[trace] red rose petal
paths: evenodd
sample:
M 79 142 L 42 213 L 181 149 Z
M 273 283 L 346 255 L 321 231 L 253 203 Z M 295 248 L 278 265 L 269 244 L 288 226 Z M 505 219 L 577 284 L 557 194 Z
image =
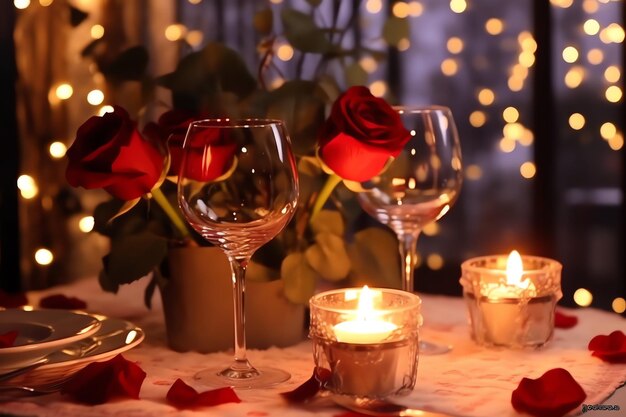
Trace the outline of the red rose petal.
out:
M 519 412 L 525 412 L 538 417 L 558 417 L 562 416 L 582 403 L 586 397 L 586 393 L 567 370 L 560 368 L 556 368 L 548 371 L 539 378 L 535 379 L 523 378 L 516 389 L 512 392 L 511 401 L 513 408 Z
M 591 339 L 588 345 L 588 350 L 593 351 L 592 355 L 598 357 L 603 360 L 610 363 L 626 363 L 626 335 L 621 331 L 615 331 L 608 335 L 598 335 Z
M 23 292 L 11 293 L 6 292 L 0 289 L 0 307 L 9 308 L 14 308 L 22 306 L 27 304 L 28 302 L 26 295 Z
M 557 310 L 555 313 L 555 327 L 559 328 L 563 328 L 565 329 L 574 327 L 578 322 L 578 316 L 568 315 L 563 313 Z
M 18 331 L 14 330 L 1 334 L 0 335 L 0 348 L 5 348 L 14 346 L 15 342 L 16 339 L 18 335 Z
M 231 387 L 226 387 L 199 393 L 193 388 L 185 383 L 181 379 L 177 379 L 171 387 L 166 395 L 166 399 L 168 403 L 180 409 L 193 408 L 199 407 L 214 406 L 227 403 L 240 403 L 241 401 Z
M 333 417 L 368 417 L 369 415 L 361 413 L 354 411 L 348 411 L 342 413 L 333 415 Z
M 69 310 L 85 309 L 87 306 L 86 302 L 78 298 L 74 297 L 68 297 L 64 295 L 60 294 L 54 294 L 43 298 L 40 301 L 39 306 L 43 308 L 56 309 L 71 309 Z
M 140 389 L 147 374 L 136 364 L 127 360 L 120 354 L 107 361 L 91 363 L 72 376 L 63 386 L 61 393 L 69 396 L 78 402 L 92 405 L 105 403 L 111 400 L 129 398 L 138 400 Z
M 281 396 L 291 403 L 301 403 L 315 396 L 324 386 L 329 381 L 331 374 L 329 370 L 322 368 L 316 367 L 313 372 L 312 376 L 306 381 L 292 391 L 281 393 Z

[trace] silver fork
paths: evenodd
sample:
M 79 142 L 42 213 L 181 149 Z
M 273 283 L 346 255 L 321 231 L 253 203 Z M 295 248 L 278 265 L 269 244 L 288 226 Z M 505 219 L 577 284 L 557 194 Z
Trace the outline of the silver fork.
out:
M 63 378 L 63 379 L 46 384 L 34 387 L 18 385 L 8 385 L 0 386 L 0 400 L 13 399 L 30 396 L 45 395 L 51 394 L 59 392 L 65 382 L 67 382 L 68 378 Z

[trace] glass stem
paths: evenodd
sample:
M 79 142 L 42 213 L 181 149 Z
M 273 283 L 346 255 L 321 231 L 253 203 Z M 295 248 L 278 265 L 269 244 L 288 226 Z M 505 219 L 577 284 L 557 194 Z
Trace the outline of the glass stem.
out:
M 229 257 L 232 274 L 232 281 L 234 308 L 234 341 L 235 345 L 234 360 L 230 367 L 222 371 L 221 375 L 237 379 L 244 379 L 259 376 L 259 372 L 251 365 L 246 356 L 245 314 L 245 276 L 246 270 L 250 257 L 240 258 Z
M 402 270 L 402 289 L 405 291 L 414 292 L 414 271 L 417 258 L 416 246 L 420 231 L 419 230 L 408 233 L 399 234 L 399 250 L 401 258 Z

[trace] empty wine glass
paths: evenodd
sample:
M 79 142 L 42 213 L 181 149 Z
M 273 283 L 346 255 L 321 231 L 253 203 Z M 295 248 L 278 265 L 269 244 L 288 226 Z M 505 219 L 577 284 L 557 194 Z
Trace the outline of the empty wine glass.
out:
M 238 388 L 257 388 L 270 386 L 289 379 L 289 373 L 275 368 L 256 368 L 251 365 L 246 356 L 244 301 L 245 297 L 245 272 L 250 258 L 257 249 L 277 235 L 290 220 L 295 210 L 298 194 L 298 179 L 296 165 L 288 136 L 282 122 L 275 120 L 251 119 L 245 120 L 210 119 L 192 122 L 189 127 L 183 147 L 178 182 L 178 194 L 179 204 L 187 221 L 203 238 L 222 249 L 227 256 L 231 266 L 234 304 L 235 340 L 234 360 L 229 367 L 200 371 L 195 377 L 208 385 L 231 386 Z
M 410 133 L 410 138 L 399 155 L 386 168 L 382 173 L 361 185 L 364 191 L 358 194 L 358 200 L 365 211 L 382 223 L 387 225 L 397 234 L 402 264 L 402 288 L 406 291 L 414 291 L 414 270 L 416 259 L 416 244 L 421 231 L 426 224 L 439 219 L 447 213 L 456 200 L 462 184 L 462 164 L 461 149 L 457 131 L 451 112 L 448 108 L 439 106 L 425 107 L 394 107 L 400 116 L 405 127 Z M 449 346 L 441 346 L 423 341 L 420 345 L 421 351 L 426 354 L 443 353 L 449 350 Z

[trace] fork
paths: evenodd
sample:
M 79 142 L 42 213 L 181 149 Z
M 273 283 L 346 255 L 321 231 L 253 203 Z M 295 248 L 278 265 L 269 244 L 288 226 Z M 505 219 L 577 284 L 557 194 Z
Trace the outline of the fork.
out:
M 9 399 L 14 399 L 29 396 L 46 395 L 59 392 L 65 382 L 67 382 L 68 378 L 63 378 L 63 379 L 46 384 L 34 387 L 18 385 L 8 385 L 0 386 L 0 400 Z

